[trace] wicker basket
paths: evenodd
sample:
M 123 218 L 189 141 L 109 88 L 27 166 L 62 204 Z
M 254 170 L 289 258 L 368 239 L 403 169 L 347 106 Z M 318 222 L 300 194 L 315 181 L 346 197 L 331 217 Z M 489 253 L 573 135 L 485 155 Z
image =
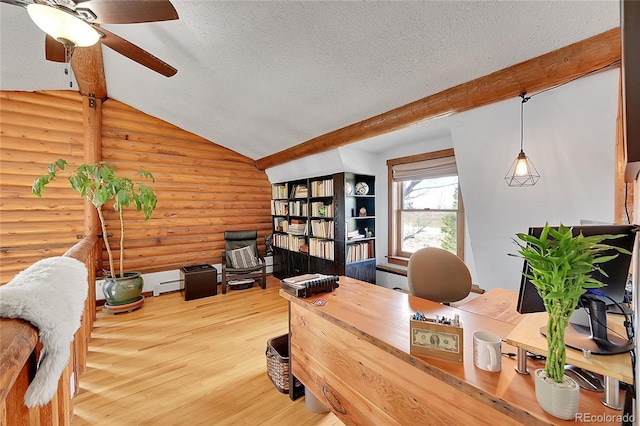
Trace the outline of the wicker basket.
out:
M 285 393 L 289 393 L 289 360 L 288 337 L 288 333 L 280 336 L 269 339 L 267 343 L 266 355 L 267 369 L 267 374 L 278 391 Z
M 286 394 L 290 392 L 290 364 L 288 342 L 288 333 L 280 336 L 275 337 L 268 340 L 266 352 L 267 374 L 278 391 Z M 299 382 L 296 377 L 294 381 L 293 400 L 304 394 L 304 387 L 300 381 Z

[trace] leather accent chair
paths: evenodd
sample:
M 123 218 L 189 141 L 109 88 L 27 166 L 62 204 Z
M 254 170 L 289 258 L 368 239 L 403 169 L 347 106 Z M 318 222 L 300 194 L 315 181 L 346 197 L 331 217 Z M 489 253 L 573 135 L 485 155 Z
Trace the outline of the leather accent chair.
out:
M 225 248 L 222 254 L 222 293 L 226 294 L 229 280 L 248 279 L 253 279 L 257 281 L 262 289 L 266 289 L 266 264 L 264 258 L 260 254 L 258 250 L 256 230 L 244 230 L 242 231 L 225 231 L 224 236 L 225 244 Z M 244 266 L 234 267 L 232 260 L 234 250 L 243 249 L 246 247 L 245 252 L 250 252 L 254 259 L 255 266 L 246 265 Z

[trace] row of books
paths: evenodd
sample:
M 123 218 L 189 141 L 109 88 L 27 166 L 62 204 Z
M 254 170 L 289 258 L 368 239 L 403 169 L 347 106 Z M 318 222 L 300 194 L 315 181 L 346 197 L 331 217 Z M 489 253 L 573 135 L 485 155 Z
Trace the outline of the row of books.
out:
M 274 215 L 284 215 L 284 216 L 288 215 L 288 202 L 285 200 L 272 200 L 271 203 L 271 214 Z
M 285 184 L 276 184 L 272 185 L 272 198 L 274 199 L 278 199 L 287 198 L 288 194 L 288 186 L 285 182 Z
M 333 196 L 333 180 L 331 179 L 320 181 L 314 181 L 310 183 L 312 197 L 316 197 Z
M 278 232 L 287 232 L 288 230 L 288 220 L 284 218 L 278 217 L 274 217 L 274 230 Z
M 291 193 L 290 198 L 307 198 L 308 196 L 308 190 L 306 185 L 300 184 L 298 185 L 293 185 Z
M 311 215 L 317 217 L 334 217 L 334 209 L 333 204 L 326 204 L 321 201 L 317 202 L 311 202 Z
M 329 260 L 334 260 L 334 242 L 329 240 L 325 240 L 314 238 L 309 238 L 309 254 L 313 256 Z
M 334 237 L 334 221 L 318 220 L 311 220 L 311 235 L 316 236 L 314 237 L 333 239 Z
M 306 237 L 302 235 L 282 234 L 273 234 L 273 240 L 274 246 L 277 247 L 293 251 L 301 251 L 308 252 L 308 246 L 306 242 Z
M 355 262 L 375 257 L 374 246 L 374 240 L 364 242 L 352 244 L 348 245 L 347 258 L 347 262 Z
M 308 214 L 308 205 L 306 202 L 296 201 L 292 201 L 290 202 L 289 203 L 289 214 L 295 216 L 307 216 Z

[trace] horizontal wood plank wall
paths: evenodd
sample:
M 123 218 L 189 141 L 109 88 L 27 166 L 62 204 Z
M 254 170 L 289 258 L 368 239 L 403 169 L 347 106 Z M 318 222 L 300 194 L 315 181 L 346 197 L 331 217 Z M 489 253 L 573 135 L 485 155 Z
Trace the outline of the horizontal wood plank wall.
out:
M 70 189 L 66 178 L 54 181 L 40 199 L 31 193 L 31 186 L 34 179 L 46 172 L 48 164 L 62 157 L 73 163 L 81 163 L 83 156 L 82 100 L 78 94 L 70 91 L 42 92 L 22 92 L 0 91 L 0 283 L 6 283 L 18 272 L 42 258 L 61 255 L 78 242 L 77 236 L 83 234 L 84 205 L 77 194 Z
M 114 100 L 103 103 L 102 158 L 117 165 L 120 170 L 133 177 L 141 165 L 153 174 L 156 181 L 153 185 L 158 197 L 158 203 L 151 219 L 145 222 L 142 214 L 132 210 L 125 211 L 125 270 L 147 272 L 176 269 L 182 266 L 205 263 L 220 263 L 224 244 L 223 233 L 227 230 L 258 229 L 260 250 L 264 252 L 264 235 L 271 231 L 270 202 L 270 184 L 265 173 L 256 169 L 253 160 Z M 109 232 L 117 233 L 119 228 L 117 213 L 105 210 Z M 111 238 L 112 248 L 117 251 L 121 247 L 117 238 Z M 116 255 L 115 265 L 120 268 Z
M 158 196 L 158 206 L 151 219 L 145 223 L 143 215 L 134 210 L 125 212 L 125 269 L 130 271 L 151 272 L 175 269 L 186 265 L 220 262 L 224 230 L 258 229 L 260 249 L 264 252 L 264 235 L 270 232 L 270 185 L 265 173 L 256 169 L 253 160 L 109 98 L 103 105 L 102 158 L 114 164 L 123 172 L 133 177 L 141 166 L 155 174 L 156 182 L 153 186 Z M 15 274 L 41 258 L 60 255 L 77 242 L 77 236 L 83 234 L 84 206 L 78 195 L 70 189 L 65 177 L 53 182 L 40 199 L 31 194 L 31 185 L 35 177 L 45 174 L 47 164 L 64 157 L 72 166 L 83 162 L 83 137 L 82 102 L 79 93 L 67 91 L 19 92 L 1 91 L 0 100 L 0 283 L 7 283 Z M 109 210 L 105 210 L 114 250 L 119 250 L 117 214 Z M 107 252 L 103 252 L 103 268 L 108 269 Z

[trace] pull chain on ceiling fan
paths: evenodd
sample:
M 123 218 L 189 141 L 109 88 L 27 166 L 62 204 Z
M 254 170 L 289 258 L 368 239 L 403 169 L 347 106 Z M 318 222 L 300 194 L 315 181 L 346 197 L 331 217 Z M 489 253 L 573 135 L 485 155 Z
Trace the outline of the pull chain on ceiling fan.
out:
M 113 50 L 150 69 L 168 77 L 175 75 L 178 70 L 130 42 L 102 28 L 97 24 L 118 24 L 141 23 L 175 20 L 179 17 L 169 0 L 132 0 L 124 1 L 102 0 L 0 0 L 1 2 L 26 8 L 29 15 L 36 25 L 47 34 L 45 45 L 46 60 L 69 63 L 75 47 L 88 47 L 100 42 Z

